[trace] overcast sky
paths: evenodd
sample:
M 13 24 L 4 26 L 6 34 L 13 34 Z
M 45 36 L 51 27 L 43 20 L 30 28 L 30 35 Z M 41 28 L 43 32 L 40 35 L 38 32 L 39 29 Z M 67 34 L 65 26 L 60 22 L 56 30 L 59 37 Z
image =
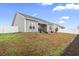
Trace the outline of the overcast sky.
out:
M 72 3 L 68 4 L 70 3 L 34 3 L 36 4 L 32 3 L 24 3 L 26 4 L 23 3 L 19 4 L 21 3 L 15 4 L 13 4 L 9 3 L 11 4 L 6 3 L 4 4 L 0 4 L 0 25 L 2 26 L 6 26 L 4 25 L 9 26 L 12 24 L 12 23 L 14 16 L 16 12 L 19 12 L 33 16 L 46 20 L 53 23 L 59 24 L 67 28 L 76 28 L 79 24 L 79 4 L 77 3 L 70 4 Z

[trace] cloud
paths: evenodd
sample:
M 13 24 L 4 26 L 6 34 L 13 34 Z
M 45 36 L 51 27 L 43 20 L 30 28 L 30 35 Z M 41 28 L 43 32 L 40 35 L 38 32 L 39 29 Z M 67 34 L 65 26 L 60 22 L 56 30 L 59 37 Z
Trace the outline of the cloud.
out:
M 55 11 L 60 11 L 65 9 L 65 7 L 63 6 L 57 6 L 52 10 Z
M 54 4 L 52 3 L 40 3 L 40 5 L 45 6 Z
M 66 4 L 63 6 L 55 6 L 57 7 L 53 8 L 53 11 L 57 11 L 66 10 L 79 10 L 79 4 Z
M 62 16 L 60 19 L 59 23 L 62 23 L 60 24 L 64 23 L 66 23 L 64 22 L 70 18 L 69 16 Z
M 66 23 L 64 22 L 70 18 L 71 17 L 67 16 L 62 16 L 60 19 L 59 23 L 61 24 Z
M 71 17 L 67 16 L 63 16 L 59 19 L 62 20 L 67 20 Z
M 61 24 L 65 22 L 66 21 L 61 20 L 61 21 L 58 22 L 61 23 Z

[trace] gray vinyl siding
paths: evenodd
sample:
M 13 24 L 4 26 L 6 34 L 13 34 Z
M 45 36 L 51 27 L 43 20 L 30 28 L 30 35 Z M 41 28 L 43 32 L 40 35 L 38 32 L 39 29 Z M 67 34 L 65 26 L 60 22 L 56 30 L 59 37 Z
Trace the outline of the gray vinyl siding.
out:
M 49 32 L 49 25 L 47 25 L 47 32 Z
M 12 24 L 14 26 L 18 26 L 19 32 L 38 32 L 38 28 L 39 24 L 38 26 L 39 22 L 40 24 L 44 24 L 48 26 L 47 27 L 46 31 L 49 32 L 50 30 L 50 25 L 52 27 L 52 31 L 55 30 L 56 26 L 57 27 L 60 29 L 61 28 L 62 30 L 62 27 L 57 25 L 53 23 L 48 22 L 41 19 L 35 18 L 27 15 L 27 16 L 22 15 L 24 14 L 17 13 L 14 18 L 14 20 Z M 30 29 L 30 26 L 32 26 L 32 29 Z M 33 25 L 35 28 L 33 30 Z
M 24 32 L 24 19 L 25 19 L 22 15 L 21 16 L 18 12 L 15 17 L 15 20 L 13 25 L 16 26 L 18 26 L 19 30 L 19 32 Z
M 58 27 L 59 29 L 60 27 L 54 24 L 50 25 L 49 23 L 47 26 L 47 32 L 52 31 L 56 31 L 54 30 Z M 53 30 L 50 30 L 50 26 L 52 29 Z
M 26 19 L 26 25 L 25 29 L 26 27 L 26 32 L 38 32 L 38 22 L 29 20 Z M 30 25 L 32 28 L 32 29 L 30 29 Z M 33 27 L 34 25 L 35 29 L 33 29 Z

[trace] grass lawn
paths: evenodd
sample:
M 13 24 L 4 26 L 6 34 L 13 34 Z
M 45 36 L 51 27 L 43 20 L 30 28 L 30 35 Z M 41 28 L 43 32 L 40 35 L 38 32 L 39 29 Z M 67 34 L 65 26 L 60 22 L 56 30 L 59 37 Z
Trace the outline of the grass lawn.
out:
M 53 55 L 57 56 L 58 54 L 58 56 L 62 54 L 64 50 L 76 35 L 63 33 L 54 33 L 50 34 L 42 33 L 15 33 L 11 34 L 0 34 L 0 55 L 7 55 L 5 56 L 10 55 L 18 55 L 16 56 L 21 55 L 30 55 L 34 56 L 38 55 L 39 56 L 44 56 L 42 55 L 47 56 L 55 56 Z

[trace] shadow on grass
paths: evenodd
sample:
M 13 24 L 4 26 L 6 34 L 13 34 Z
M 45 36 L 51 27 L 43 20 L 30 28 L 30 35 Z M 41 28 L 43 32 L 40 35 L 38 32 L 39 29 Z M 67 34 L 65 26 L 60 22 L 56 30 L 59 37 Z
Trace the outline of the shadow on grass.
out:
M 79 35 L 77 35 L 77 36 L 69 46 L 65 49 L 63 54 L 60 56 L 79 56 Z

